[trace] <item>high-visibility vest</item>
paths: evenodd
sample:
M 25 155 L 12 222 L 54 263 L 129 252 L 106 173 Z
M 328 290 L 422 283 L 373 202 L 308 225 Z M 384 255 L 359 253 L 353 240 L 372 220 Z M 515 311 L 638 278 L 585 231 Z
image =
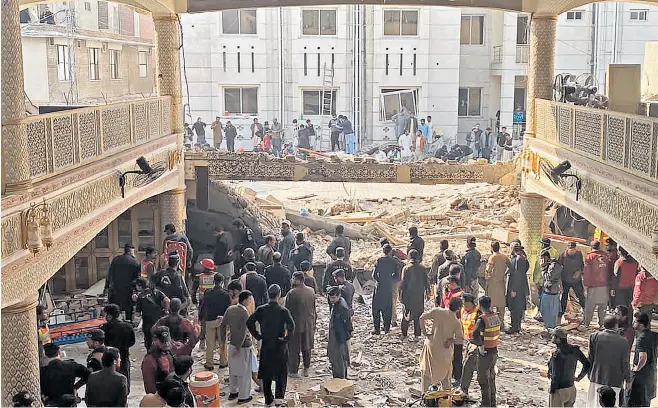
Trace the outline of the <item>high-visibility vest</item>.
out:
M 485 325 L 484 334 L 483 336 L 484 340 L 483 345 L 485 349 L 489 348 L 493 348 L 497 347 L 500 332 L 501 322 L 498 314 L 494 313 L 486 313 L 481 316 L 483 320 Z
M 478 307 L 475 307 L 469 314 L 462 306 L 461 313 L 461 322 L 463 331 L 463 335 L 465 339 L 470 340 L 472 339 L 476 321 L 478 314 Z
M 199 287 L 202 294 L 205 290 L 210 289 L 214 287 L 214 279 L 215 273 L 203 273 L 199 275 Z
M 151 261 L 147 260 L 142 260 L 140 272 L 140 276 L 143 278 L 147 279 L 149 278 L 148 273 L 149 267 L 154 265 L 155 264 Z
M 40 339 L 42 345 L 44 345 L 52 342 L 52 340 L 50 334 L 49 327 L 46 325 L 47 326 L 39 327 L 38 331 L 39 341 Z

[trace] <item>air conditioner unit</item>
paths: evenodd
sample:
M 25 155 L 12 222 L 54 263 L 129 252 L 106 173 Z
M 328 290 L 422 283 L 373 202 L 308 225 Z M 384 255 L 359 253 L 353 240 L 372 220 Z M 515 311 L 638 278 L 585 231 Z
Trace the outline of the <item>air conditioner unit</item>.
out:
M 639 111 L 638 113 L 643 116 L 654 117 L 658 117 L 658 101 L 647 101 L 645 102 L 641 102 L 639 107 Z
M 102 52 L 107 52 L 108 48 L 108 44 L 109 43 L 105 42 L 103 43 L 102 44 Z
M 76 46 L 79 48 L 81 48 L 85 45 L 84 44 L 83 40 L 77 40 L 76 42 Z
M 49 39 L 48 37 L 48 43 L 50 46 L 54 46 L 55 45 L 54 38 L 50 37 Z

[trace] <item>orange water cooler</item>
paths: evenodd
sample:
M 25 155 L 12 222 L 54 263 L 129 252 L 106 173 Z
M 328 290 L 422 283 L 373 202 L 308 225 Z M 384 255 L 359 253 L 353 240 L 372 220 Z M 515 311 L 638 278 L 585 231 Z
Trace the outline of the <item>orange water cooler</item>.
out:
M 197 401 L 197 406 L 202 407 L 220 407 L 220 383 L 218 375 L 209 371 L 201 371 L 191 375 L 189 385 L 190 389 L 195 396 L 199 395 L 203 397 L 203 401 Z

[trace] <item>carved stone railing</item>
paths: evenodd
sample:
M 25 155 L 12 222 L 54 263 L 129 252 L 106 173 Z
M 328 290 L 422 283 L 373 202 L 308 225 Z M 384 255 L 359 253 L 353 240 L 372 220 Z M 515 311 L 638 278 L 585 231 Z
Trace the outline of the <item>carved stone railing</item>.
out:
M 551 143 L 559 145 L 584 156 L 601 162 L 632 174 L 655 181 L 658 180 L 658 119 L 636 115 L 632 115 L 611 111 L 580 107 L 567 104 L 537 99 L 535 102 L 537 119 L 536 126 L 536 136 Z
M 29 153 L 30 175 L 33 182 L 38 181 L 89 163 L 147 142 L 171 134 L 171 97 L 158 97 L 129 102 L 118 103 L 71 110 L 27 117 L 18 123 L 26 127 Z

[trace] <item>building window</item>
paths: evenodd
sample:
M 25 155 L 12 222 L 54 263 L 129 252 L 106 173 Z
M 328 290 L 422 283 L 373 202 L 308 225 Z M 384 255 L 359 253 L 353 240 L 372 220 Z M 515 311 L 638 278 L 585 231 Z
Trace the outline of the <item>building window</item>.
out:
M 630 13 L 630 20 L 635 21 L 647 21 L 648 17 L 648 10 L 631 10 Z
M 85 11 L 91 11 L 91 3 L 86 1 L 84 4 Z
M 110 50 L 110 73 L 111 79 L 120 79 L 120 65 L 119 67 L 120 59 L 120 51 L 118 50 Z
M 581 11 L 570 11 L 568 12 L 567 13 L 567 20 L 582 20 L 583 18 L 583 12 Z
M 132 34 L 136 37 L 140 37 L 140 14 L 136 11 L 134 11 L 133 20 L 133 27 L 134 33 Z
M 70 78 L 70 69 L 69 50 L 68 46 L 64 45 L 57 45 L 57 72 L 59 81 L 68 81 Z
M 460 43 L 463 45 L 482 45 L 484 42 L 484 16 L 462 16 L 461 21 L 461 26 Z
M 418 11 L 414 10 L 384 10 L 384 35 L 398 36 L 405 35 L 417 35 L 418 23 Z
M 516 45 L 528 45 L 528 16 L 519 16 L 517 20 L 517 34 Z
M 143 78 L 147 77 L 148 71 L 148 53 L 145 51 L 139 51 L 138 55 L 139 71 L 139 75 L 142 79 Z
M 258 115 L 258 89 L 255 87 L 249 87 L 247 88 L 224 88 L 224 110 L 230 114 L 237 115 Z
M 321 106 L 323 107 L 322 111 L 322 115 L 336 114 L 336 108 L 335 104 L 336 100 L 336 90 L 331 91 L 311 90 L 304 90 L 302 94 L 303 98 L 303 115 L 320 115 Z
M 482 88 L 459 88 L 459 97 L 458 116 L 463 117 L 474 117 L 481 116 L 481 108 L 482 92 Z
M 222 11 L 222 28 L 224 34 L 257 34 L 257 26 L 256 9 L 242 9 L 238 10 L 228 10 Z
M 99 64 L 101 48 L 89 48 L 89 80 L 100 80 L 100 71 Z
M 99 1 L 97 5 L 98 9 L 98 28 L 101 29 L 108 29 L 109 27 L 108 4 L 106 1 Z
M 405 109 L 409 113 L 417 113 L 418 90 L 414 89 L 382 89 L 380 95 L 380 121 L 388 121 L 392 120 L 393 116 Z
M 153 206 L 146 204 L 136 206 L 136 210 L 138 234 L 138 251 L 141 252 L 145 251 L 147 247 L 155 247 L 155 223 L 154 210 Z
M 336 10 L 329 10 L 321 9 L 319 10 L 303 10 L 302 15 L 302 27 L 303 35 L 324 35 L 329 36 L 336 35 L 336 24 L 337 14 Z

